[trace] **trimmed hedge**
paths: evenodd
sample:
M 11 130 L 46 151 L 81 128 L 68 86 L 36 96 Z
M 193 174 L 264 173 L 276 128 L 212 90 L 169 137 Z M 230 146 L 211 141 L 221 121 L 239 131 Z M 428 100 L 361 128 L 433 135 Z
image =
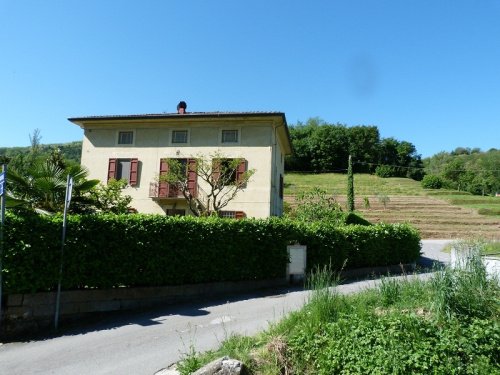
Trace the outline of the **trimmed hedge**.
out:
M 420 241 L 418 232 L 410 226 L 381 224 L 368 226 L 357 225 L 337 226 L 326 223 L 306 224 L 278 218 L 263 220 L 232 220 L 215 218 L 171 217 L 152 215 L 77 215 L 68 217 L 64 260 L 63 289 L 104 288 L 127 286 L 152 286 L 210 282 L 267 279 L 284 277 L 288 260 L 285 246 L 298 242 L 308 246 L 308 268 L 329 263 L 339 268 L 346 258 L 348 268 L 413 262 L 419 257 Z M 61 247 L 62 217 L 32 216 L 21 217 L 8 214 L 5 227 L 4 266 L 4 289 L 6 293 L 19 293 L 54 290 L 57 284 Z

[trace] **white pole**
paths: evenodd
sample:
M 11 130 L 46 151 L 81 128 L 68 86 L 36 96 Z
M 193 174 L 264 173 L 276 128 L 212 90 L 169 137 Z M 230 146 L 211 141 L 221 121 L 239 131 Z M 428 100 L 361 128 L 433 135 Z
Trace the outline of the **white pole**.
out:
M 1 188 L 1 210 L 0 214 L 1 218 L 0 231 L 0 329 L 2 325 L 2 287 L 3 283 L 2 276 L 3 264 L 2 264 L 4 244 L 4 231 L 5 209 L 6 200 L 5 197 L 6 178 L 7 170 L 7 164 L 3 163 L 2 166 L 2 171 L 3 179 Z

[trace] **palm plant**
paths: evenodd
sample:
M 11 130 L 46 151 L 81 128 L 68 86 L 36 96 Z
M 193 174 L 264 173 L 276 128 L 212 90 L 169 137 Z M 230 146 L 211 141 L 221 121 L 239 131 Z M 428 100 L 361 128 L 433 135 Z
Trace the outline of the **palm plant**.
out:
M 61 212 L 64 206 L 67 175 L 73 176 L 73 189 L 74 199 L 81 199 L 84 193 L 88 191 L 98 184 L 99 180 L 86 180 L 88 172 L 81 166 L 75 165 L 65 168 L 49 160 L 38 160 L 31 164 L 26 169 L 20 170 L 13 168 L 9 169 L 7 179 L 8 183 L 7 188 L 10 197 L 18 202 L 24 202 L 23 206 L 31 209 L 50 213 Z

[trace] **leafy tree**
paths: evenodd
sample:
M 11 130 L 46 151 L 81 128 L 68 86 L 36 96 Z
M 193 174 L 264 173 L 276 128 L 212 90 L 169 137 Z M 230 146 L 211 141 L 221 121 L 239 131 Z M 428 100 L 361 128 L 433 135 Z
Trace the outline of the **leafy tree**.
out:
M 374 172 L 375 165 L 378 161 L 378 155 L 380 143 L 380 137 L 378 128 L 375 126 L 354 126 L 347 128 L 347 132 L 349 149 L 348 151 L 355 163 L 353 166 L 354 171 L 358 173 L 370 173 Z
M 354 186 L 354 180 L 352 164 L 352 159 L 351 155 L 349 155 L 348 164 L 348 173 L 347 194 L 347 207 L 349 212 L 353 212 L 355 208 Z
M 255 169 L 250 169 L 243 171 L 238 170 L 244 159 L 240 158 L 229 158 L 219 152 L 217 152 L 208 156 L 200 155 L 196 158 L 196 162 L 191 164 L 183 163 L 176 159 L 168 159 L 169 170 L 165 175 L 159 177 L 159 182 L 166 182 L 176 187 L 183 195 L 192 213 L 196 216 L 208 216 L 213 214 L 217 214 L 225 207 L 236 197 L 238 193 L 244 189 L 252 176 L 255 172 Z M 196 181 L 202 182 L 195 191 L 191 188 L 188 178 L 188 171 L 194 172 L 196 176 Z

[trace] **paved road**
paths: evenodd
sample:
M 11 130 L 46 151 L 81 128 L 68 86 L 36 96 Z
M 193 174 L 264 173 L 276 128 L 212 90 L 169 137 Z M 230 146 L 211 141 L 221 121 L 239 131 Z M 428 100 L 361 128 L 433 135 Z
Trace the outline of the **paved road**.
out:
M 33 341 L 0 344 L 0 374 L 117 374 L 150 375 L 176 361 L 193 346 L 198 351 L 204 351 L 215 347 L 231 333 L 252 334 L 264 329 L 272 322 L 279 320 L 284 314 L 301 307 L 307 298 L 307 291 L 288 289 L 279 292 L 257 293 L 243 295 L 235 298 L 174 306 L 143 313 L 132 313 L 109 316 L 97 323 L 66 332 L 62 336 Z M 433 261 L 449 262 L 449 255 L 440 251 L 448 241 L 442 240 L 424 240 L 421 264 L 428 267 Z M 376 285 L 376 280 L 349 282 L 338 287 L 340 292 L 349 293 Z

